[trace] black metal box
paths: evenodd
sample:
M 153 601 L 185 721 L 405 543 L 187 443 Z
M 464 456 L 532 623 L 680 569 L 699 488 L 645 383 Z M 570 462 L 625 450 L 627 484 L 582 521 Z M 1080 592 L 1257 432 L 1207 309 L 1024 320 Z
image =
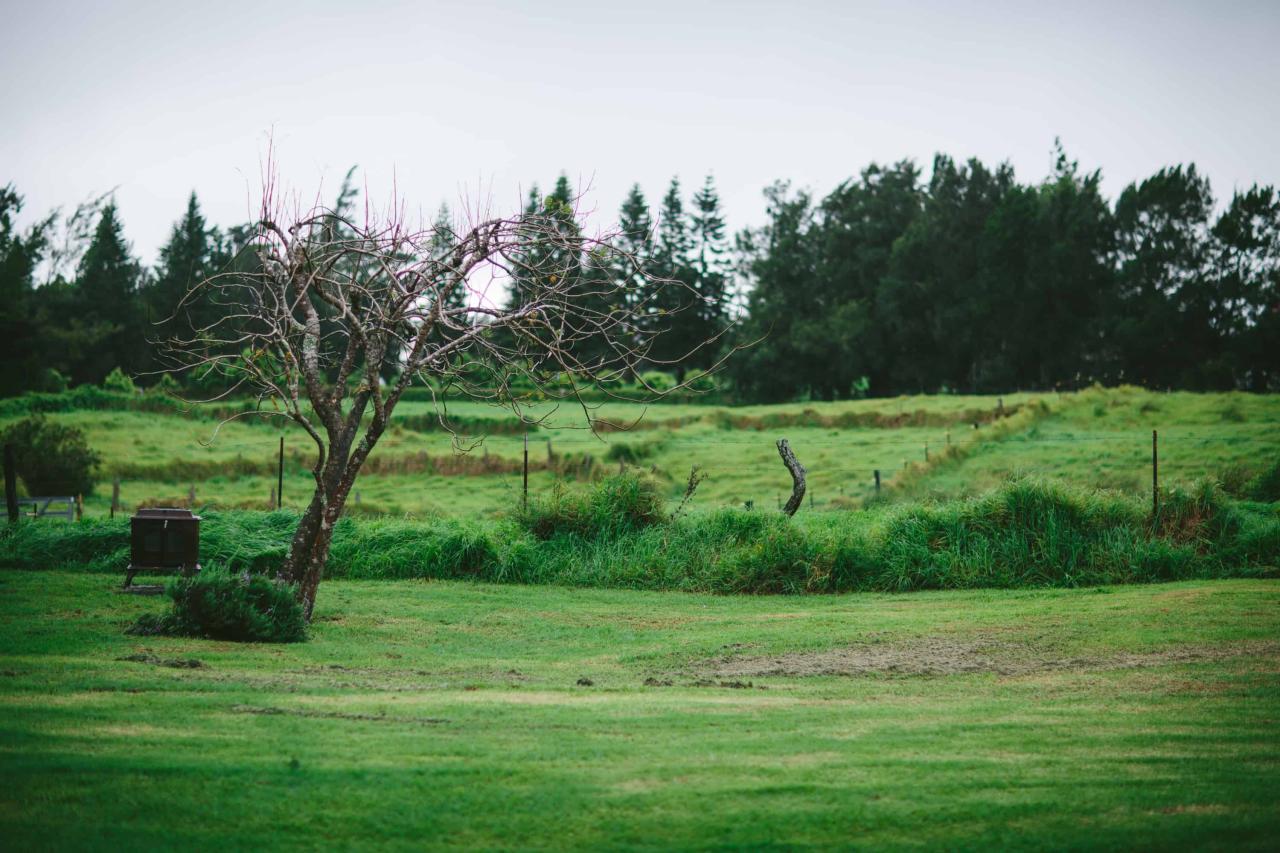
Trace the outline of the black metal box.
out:
M 187 573 L 199 571 L 199 531 L 201 518 L 187 509 L 167 508 L 145 508 L 137 511 L 131 519 L 131 560 L 125 584 L 129 586 L 134 575 L 140 571 L 178 570 Z

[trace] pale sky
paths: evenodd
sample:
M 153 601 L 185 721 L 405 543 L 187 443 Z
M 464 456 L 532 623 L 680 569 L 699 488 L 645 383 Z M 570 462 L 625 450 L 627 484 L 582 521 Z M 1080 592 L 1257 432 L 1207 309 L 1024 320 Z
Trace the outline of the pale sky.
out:
M 691 190 L 714 171 L 732 230 L 762 222 L 762 188 L 780 177 L 823 194 L 870 162 L 914 158 L 926 169 L 935 151 L 1013 163 L 1023 181 L 1045 176 L 1055 135 L 1086 169 L 1102 168 L 1109 197 L 1164 165 L 1193 161 L 1210 177 L 1219 200 L 1255 182 L 1280 183 L 1280 2 L 776 2 L 772 3 L 664 2 L 324 2 L 0 2 L 0 185 L 11 180 L 27 199 L 27 218 L 114 188 L 128 236 L 144 262 L 151 263 L 194 188 L 211 223 L 245 222 L 270 138 L 286 184 L 305 196 L 332 196 L 348 166 L 357 164 L 374 200 L 397 194 L 430 215 L 442 201 L 489 199 L 496 210 L 513 209 L 532 181 L 546 188 L 562 170 L 585 189 L 596 226 L 609 226 L 629 185 L 639 181 L 655 206 L 673 173 Z

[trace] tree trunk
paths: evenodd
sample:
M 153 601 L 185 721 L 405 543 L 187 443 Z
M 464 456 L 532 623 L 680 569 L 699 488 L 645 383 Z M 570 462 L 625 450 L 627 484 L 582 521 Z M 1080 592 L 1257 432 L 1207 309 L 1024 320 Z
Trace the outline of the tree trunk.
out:
M 341 510 L 341 506 L 335 506 L 333 501 L 326 504 L 317 492 L 300 521 L 281 572 L 282 578 L 297 585 L 296 597 L 303 608 L 306 621 L 311 621 L 317 593 L 331 545 L 333 526 Z
M 297 528 L 281 573 L 286 580 L 297 585 L 296 597 L 303 608 L 306 621 L 311 621 L 318 590 L 330 550 L 334 526 L 340 517 L 361 466 L 380 436 L 384 423 L 375 423 L 368 431 L 360 448 L 354 454 L 350 453 L 355 430 L 330 444 L 328 461 L 318 475 L 317 489 Z

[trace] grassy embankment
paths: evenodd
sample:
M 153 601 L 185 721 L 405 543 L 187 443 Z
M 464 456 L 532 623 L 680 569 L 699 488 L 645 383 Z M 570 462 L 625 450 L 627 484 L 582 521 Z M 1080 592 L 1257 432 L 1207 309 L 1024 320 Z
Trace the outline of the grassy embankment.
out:
M 1108 589 L 787 598 L 734 597 L 433 582 L 333 582 L 322 595 L 311 642 L 286 648 L 123 635 L 122 627 L 154 603 L 114 593 L 114 579 L 92 574 L 2 571 L 0 577 L 0 832 L 7 849 L 265 849 L 270 848 L 663 849 L 828 846 L 972 849 L 1271 848 L 1280 829 L 1280 672 L 1280 591 L 1269 581 L 1226 581 Z
M 506 519 L 473 521 L 443 518 L 425 521 L 343 518 L 336 528 L 327 572 L 330 577 L 367 579 L 464 578 L 493 581 L 725 593 L 777 593 L 1001 587 L 1010 588 L 1145 582 L 1221 577 L 1270 577 L 1280 572 L 1280 503 L 1237 502 L 1212 486 L 1163 492 L 1160 514 L 1153 518 L 1145 501 L 1108 493 L 1084 492 L 1027 479 L 1011 482 L 983 497 L 937 504 L 882 505 L 865 512 L 802 513 L 792 520 L 775 511 L 731 509 L 672 517 L 646 479 L 615 475 L 585 493 L 556 491 Z M 128 561 L 128 520 L 71 523 L 35 522 L 0 529 L 0 567 L 33 570 L 56 568 L 120 573 Z M 209 514 L 203 524 L 201 554 L 205 565 L 273 574 L 281 564 L 297 517 L 294 512 L 237 511 Z
M 606 432 L 601 440 L 584 431 L 582 411 L 535 405 L 528 414 L 545 419 L 531 434 L 531 492 L 546 495 L 561 477 L 576 482 L 616 469 L 621 461 L 643 469 L 656 468 L 668 499 L 677 500 L 690 467 L 697 464 L 709 475 L 694 505 L 695 511 L 752 501 L 759 507 L 774 507 L 790 485 L 774 448 L 774 439 L 786 436 L 809 471 L 816 510 L 853 508 L 872 496 L 872 470 L 880 469 L 889 497 L 956 496 L 984 492 L 1010 474 L 1028 473 L 1087 488 L 1109 488 L 1133 495 L 1149 494 L 1151 428 L 1160 429 L 1162 482 L 1186 483 L 1260 465 L 1280 454 L 1280 397 L 1273 395 L 1159 393 L 1124 388 L 1061 394 L 1004 396 L 1006 418 L 995 422 L 996 397 L 928 396 L 843 402 L 730 407 L 689 404 L 635 405 L 604 403 L 595 416 L 613 424 L 639 423 L 631 433 Z M 148 412 L 108 409 L 53 411 L 48 416 L 81 427 L 104 458 L 96 493 L 86 501 L 88 515 L 106 515 L 113 477 L 121 476 L 123 501 L 128 508 L 146 500 L 181 503 L 194 485 L 199 507 L 267 506 L 280 430 L 239 420 L 223 427 L 213 439 L 214 418 L 183 416 L 175 410 Z M 519 494 L 520 425 L 510 414 L 472 403 L 450 407 L 452 419 L 484 444 L 463 457 L 455 454 L 448 433 L 433 428 L 428 404 L 410 401 L 401 406 L 399 424 L 383 440 L 357 487 L 364 513 L 463 516 L 492 515 L 512 506 Z M 287 431 L 286 504 L 300 507 L 312 490 L 303 437 Z M 0 427 L 22 415 L 20 400 L 4 406 Z

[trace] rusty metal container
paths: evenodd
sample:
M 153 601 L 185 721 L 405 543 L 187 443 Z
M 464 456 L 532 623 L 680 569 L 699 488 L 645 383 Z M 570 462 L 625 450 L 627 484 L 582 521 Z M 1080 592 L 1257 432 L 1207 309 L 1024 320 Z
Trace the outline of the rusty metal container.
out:
M 185 574 L 199 572 L 199 535 L 201 518 L 187 509 L 167 508 L 145 508 L 137 511 L 131 519 L 131 559 L 125 583 L 128 588 L 137 572 L 179 571 Z

